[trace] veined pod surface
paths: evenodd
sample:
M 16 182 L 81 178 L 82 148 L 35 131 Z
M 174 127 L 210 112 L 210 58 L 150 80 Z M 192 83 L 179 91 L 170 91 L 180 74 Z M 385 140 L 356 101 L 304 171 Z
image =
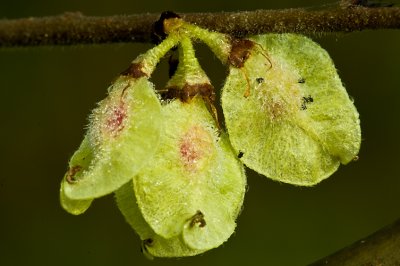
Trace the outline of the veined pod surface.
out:
M 207 109 L 202 98 L 196 96 L 188 103 L 184 103 L 177 99 L 170 102 L 163 107 L 163 116 L 167 126 L 163 132 L 158 151 L 153 157 L 151 165 L 147 166 L 133 179 L 135 194 L 141 212 L 145 220 L 156 234 L 166 238 L 171 238 L 181 235 L 186 244 L 193 249 L 206 250 L 217 247 L 227 240 L 234 231 L 236 224 L 236 220 L 242 205 L 246 186 L 246 182 L 243 165 L 238 161 L 225 134 L 219 135 L 215 121 Z
M 342 84 L 331 59 L 326 51 L 307 37 L 293 34 L 266 34 L 250 38 L 254 42 L 242 67 L 230 67 L 230 72 L 223 89 L 221 100 L 229 136 L 233 147 L 242 155 L 241 159 L 246 166 L 272 179 L 297 185 L 311 186 L 330 176 L 341 163 L 346 164 L 356 157 L 360 148 L 361 132 L 358 112 Z
M 166 239 L 156 234 L 144 219 L 137 204 L 132 182 L 128 182 L 115 192 L 116 199 L 118 207 L 129 224 L 141 238 L 142 242 L 142 252 L 146 255 L 157 257 L 177 257 L 192 256 L 204 252 L 203 250 L 193 249 L 187 246 L 180 235 Z
M 163 126 L 163 120 L 161 116 L 161 104 L 154 91 L 153 86 L 145 77 L 136 79 L 129 76 L 120 76 L 109 89 L 109 94 L 92 113 L 86 138 L 87 144 L 81 146 L 75 154 L 80 154 L 82 149 L 88 145 L 92 151 L 91 156 L 86 159 L 85 166 L 70 163 L 70 168 L 66 175 L 70 178 L 64 178 L 62 186 L 64 194 L 67 198 L 74 200 L 85 200 L 99 197 L 110 193 L 129 181 L 150 160 L 157 148 L 160 136 L 160 131 Z

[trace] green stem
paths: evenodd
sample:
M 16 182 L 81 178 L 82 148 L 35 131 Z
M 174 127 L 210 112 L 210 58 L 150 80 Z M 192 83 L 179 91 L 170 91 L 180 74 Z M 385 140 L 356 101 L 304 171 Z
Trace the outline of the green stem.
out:
M 201 84 L 205 83 L 210 84 L 210 82 L 207 76 L 201 67 L 196 57 L 195 52 L 191 39 L 182 31 L 180 35 L 179 58 L 179 63 L 177 71 L 167 84 L 167 87 L 172 87 L 183 88 L 187 84 Z
M 169 51 L 179 43 L 179 36 L 175 34 L 170 34 L 170 35 L 158 45 L 153 48 L 149 50 L 145 53 L 137 57 L 132 63 L 133 64 L 142 64 L 142 68 L 141 70 L 148 76 L 150 76 L 159 62 L 162 57 Z
M 200 40 L 206 44 L 218 58 L 221 62 L 225 64 L 228 58 L 229 54 L 231 50 L 230 38 L 228 35 L 217 32 L 210 31 L 191 24 L 186 23 L 184 27 L 188 31 L 192 38 L 195 38 Z

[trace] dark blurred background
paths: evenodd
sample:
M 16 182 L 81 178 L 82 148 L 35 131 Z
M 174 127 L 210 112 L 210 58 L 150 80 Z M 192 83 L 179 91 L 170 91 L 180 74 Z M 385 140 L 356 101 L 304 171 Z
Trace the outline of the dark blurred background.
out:
M 80 216 L 73 216 L 63 211 L 58 202 L 59 184 L 66 169 L 68 160 L 81 141 L 89 112 L 105 95 L 107 86 L 138 54 L 150 48 L 151 44 L 118 44 L 65 47 L 11 48 L 0 49 L 1 114 L 0 207 L 0 265 L 192 265 L 304 265 L 340 249 L 386 225 L 400 217 L 400 176 L 399 172 L 400 128 L 398 116 L 400 112 L 400 31 L 381 30 L 311 36 L 329 52 L 350 95 L 354 97 L 362 122 L 363 141 L 359 161 L 341 167 L 331 178 L 312 188 L 301 188 L 275 182 L 248 170 L 249 190 L 246 195 L 244 210 L 239 218 L 236 233 L 221 247 L 192 258 L 147 260 L 140 252 L 139 239 L 124 220 L 111 196 L 98 199 L 86 213 Z M 69 11 L 80 11 L 87 15 L 112 15 L 173 10 L 177 12 L 228 11 L 298 7 L 313 7 L 330 6 L 333 2 L 309 1 L 260 1 L 256 0 L 236 1 L 185 1 L 181 0 L 157 1 L 96 1 L 64 0 L 60 1 L 40 0 L 16 0 L 0 2 L 0 18 L 13 18 L 54 15 Z M 216 87 L 222 85 L 226 69 L 201 45 L 198 55 Z M 155 84 L 162 84 L 167 78 L 165 62 L 155 74 Z

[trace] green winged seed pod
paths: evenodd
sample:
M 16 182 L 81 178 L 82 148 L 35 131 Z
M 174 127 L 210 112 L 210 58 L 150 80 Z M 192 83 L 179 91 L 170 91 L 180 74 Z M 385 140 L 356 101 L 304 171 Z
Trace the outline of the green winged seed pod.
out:
M 237 159 L 233 152 L 225 134 L 219 136 L 215 121 L 207 109 L 202 98 L 196 96 L 188 103 L 184 103 L 177 99 L 172 101 L 163 107 L 163 115 L 165 122 L 169 126 L 164 129 L 158 150 L 152 159 L 152 164 L 147 166 L 133 179 L 135 193 L 140 210 L 145 220 L 158 236 L 169 239 L 180 235 L 188 246 L 192 249 L 207 250 L 217 247 L 227 240 L 234 231 L 236 225 L 235 221 L 242 206 L 246 183 L 243 165 Z
M 246 180 L 243 164 L 239 163 L 226 134 L 222 133 L 219 140 L 219 158 L 214 164 L 214 172 L 209 172 L 209 177 L 214 184 L 207 184 L 209 187 L 209 192 L 197 197 L 203 201 L 204 209 L 199 209 L 190 222 L 185 224 L 183 234 L 183 239 L 190 247 L 200 249 L 208 249 L 216 247 L 226 240 L 234 230 L 236 225 L 234 222 L 242 210 L 242 206 L 245 192 Z M 194 226 L 197 222 L 198 226 Z
M 83 212 L 83 206 L 88 206 L 91 199 L 110 193 L 129 181 L 148 161 L 157 148 L 163 121 L 160 114 L 161 110 L 161 105 L 152 85 L 147 79 L 151 75 L 160 59 L 173 47 L 179 43 L 179 36 L 172 34 L 157 46 L 149 50 L 135 59 L 130 66 L 109 88 L 109 94 L 92 113 L 88 131 L 83 144 L 73 157 L 79 156 L 90 150 L 90 158 L 86 158 L 85 167 L 72 159 L 66 175 L 62 182 L 60 196 L 61 202 L 64 208 L 76 213 Z
M 223 89 L 221 101 L 228 131 L 232 145 L 238 153 L 242 154 L 241 160 L 250 168 L 272 179 L 297 185 L 311 186 L 330 176 L 341 163 L 346 164 L 357 156 L 360 146 L 361 138 L 359 116 L 356 109 L 342 84 L 332 61 L 327 52 L 314 42 L 303 36 L 291 34 L 269 34 L 252 37 L 252 42 L 246 41 L 237 43 L 243 45 L 244 50 L 236 45 L 236 49 L 245 61 L 230 68 L 230 72 Z
M 189 247 L 183 240 L 181 236 L 177 236 L 166 239 L 156 234 L 147 223 L 144 219 L 137 204 L 132 182 L 128 182 L 115 192 L 116 199 L 118 207 L 127 221 L 140 237 L 142 241 L 142 252 L 150 258 L 153 257 L 176 257 L 193 256 L 203 252 L 203 250 L 193 249 Z
M 145 77 L 136 79 L 129 76 L 120 76 L 109 89 L 109 94 L 107 98 L 100 102 L 98 107 L 94 110 L 90 118 L 89 128 L 85 140 L 86 144 L 81 146 L 81 150 L 89 145 L 92 151 L 91 156 L 85 160 L 86 168 L 78 164 L 69 169 L 67 174 L 68 178 L 64 178 L 63 189 L 65 196 L 71 199 L 78 200 L 96 198 L 112 192 L 130 180 L 149 160 L 156 150 L 160 136 L 160 132 L 163 122 L 161 115 L 161 105 L 154 91 L 153 86 Z M 80 150 L 75 153 L 80 154 Z

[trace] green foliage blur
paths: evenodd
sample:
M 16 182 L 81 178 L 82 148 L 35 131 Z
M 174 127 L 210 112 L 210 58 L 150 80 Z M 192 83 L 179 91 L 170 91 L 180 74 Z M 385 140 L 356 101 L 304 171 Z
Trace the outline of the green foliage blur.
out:
M 91 208 L 82 216 L 71 216 L 59 206 L 59 185 L 70 157 L 82 140 L 89 112 L 105 96 L 108 85 L 140 53 L 150 48 L 151 44 L 118 44 L 65 47 L 11 48 L 0 49 L 1 118 L 0 229 L 0 266 L 15 265 L 192 265 L 305 265 L 352 243 L 400 217 L 400 176 L 399 172 L 400 128 L 398 117 L 400 110 L 400 35 L 398 30 L 382 30 L 350 33 L 321 34 L 310 36 L 331 54 L 342 80 L 360 112 L 363 140 L 359 160 L 341 168 L 327 180 L 312 188 L 302 188 L 275 182 L 248 170 L 249 190 L 246 195 L 244 209 L 239 219 L 236 232 L 222 247 L 192 258 L 147 260 L 141 253 L 139 239 L 124 220 L 111 196 L 96 200 Z M 0 18 L 13 18 L 54 15 L 69 11 L 80 11 L 87 15 L 113 15 L 172 10 L 178 12 L 209 12 L 298 7 L 316 8 L 329 7 L 332 3 L 314 0 L 260 1 L 255 0 L 239 1 L 185 1 L 181 0 L 155 1 L 135 1 L 117 0 L 104 2 L 91 0 L 86 1 L 14 0 L 1 3 Z M 201 44 L 198 48 L 200 61 L 217 89 L 222 86 L 226 69 Z M 167 81 L 167 67 L 164 61 L 155 73 L 154 82 L 160 87 Z

